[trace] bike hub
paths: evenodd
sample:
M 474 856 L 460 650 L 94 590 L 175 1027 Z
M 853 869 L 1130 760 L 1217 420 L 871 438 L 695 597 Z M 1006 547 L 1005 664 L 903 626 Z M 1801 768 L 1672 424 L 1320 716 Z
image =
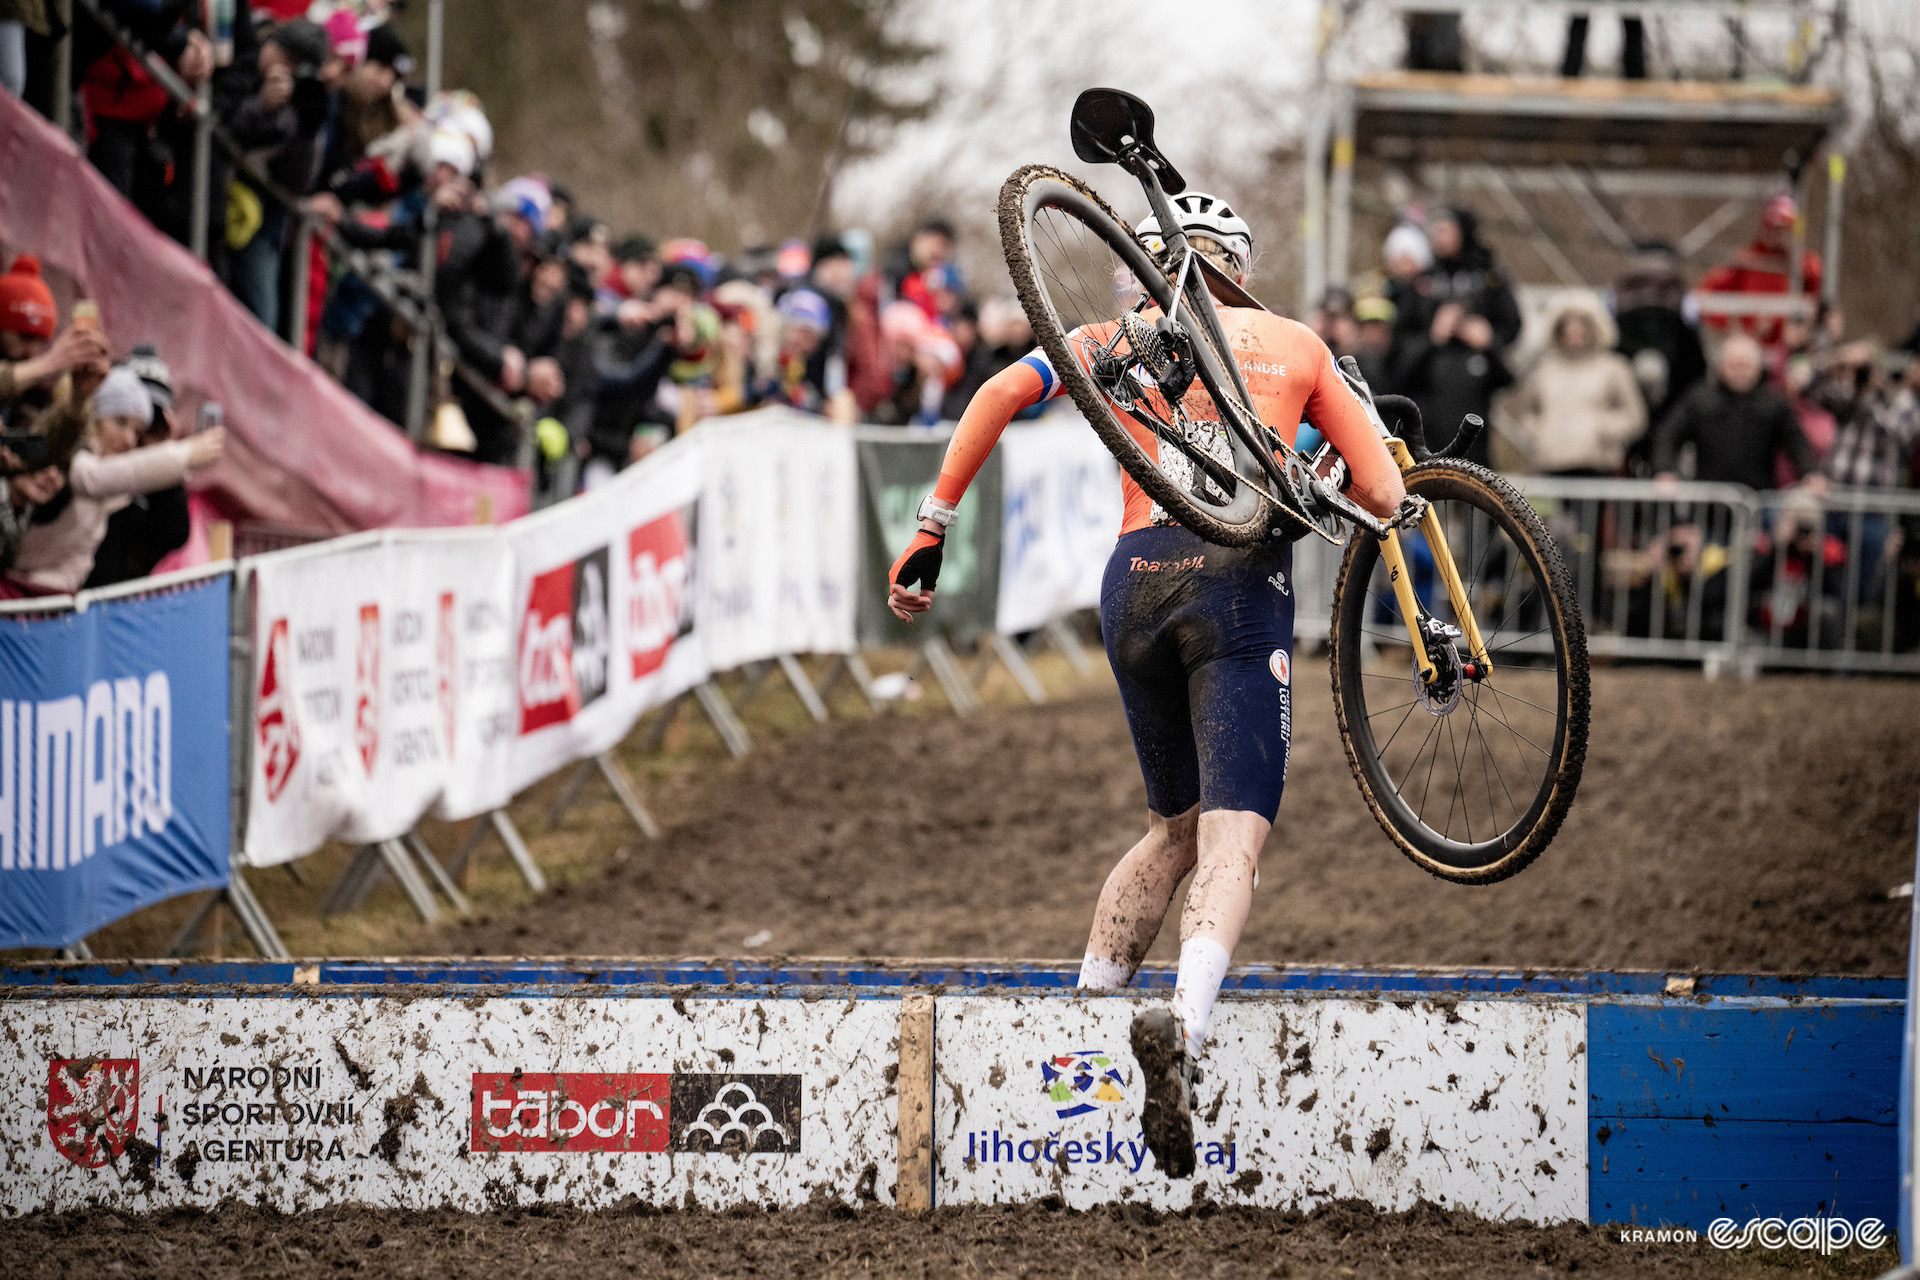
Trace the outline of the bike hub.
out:
M 1437 717 L 1451 713 L 1461 701 L 1466 683 L 1479 681 L 1481 674 L 1476 664 L 1462 658 L 1459 648 L 1463 635 L 1460 629 L 1425 615 L 1418 622 L 1429 661 L 1433 664 L 1435 674 L 1431 680 L 1424 678 L 1416 662 L 1413 675 L 1418 702 L 1431 714 Z

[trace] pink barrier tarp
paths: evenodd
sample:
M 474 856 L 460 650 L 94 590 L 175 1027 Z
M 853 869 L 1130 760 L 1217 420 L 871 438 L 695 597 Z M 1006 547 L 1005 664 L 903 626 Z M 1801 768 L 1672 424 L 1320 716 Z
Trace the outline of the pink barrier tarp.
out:
M 196 486 L 229 516 L 324 534 L 390 526 L 440 526 L 512 519 L 529 508 L 526 473 L 426 452 L 261 325 L 187 250 L 157 230 L 96 171 L 74 144 L 18 99 L 0 92 L 0 248 L 7 256 L 26 251 L 38 256 L 66 316 L 74 296 L 95 298 L 116 357 L 143 340 L 153 342 L 174 371 L 177 410 L 193 415 L 203 400 L 220 402 L 230 443 L 224 461 L 199 478 Z

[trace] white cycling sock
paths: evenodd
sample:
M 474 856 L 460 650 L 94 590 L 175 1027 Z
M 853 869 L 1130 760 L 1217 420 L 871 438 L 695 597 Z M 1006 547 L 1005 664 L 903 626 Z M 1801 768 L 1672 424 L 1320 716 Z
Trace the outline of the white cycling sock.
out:
M 1182 944 L 1172 1008 L 1182 1026 L 1189 1058 L 1197 1058 L 1202 1051 L 1210 1025 L 1211 1013 L 1230 963 L 1229 951 L 1214 939 L 1202 936 L 1189 939 Z
M 1090 952 L 1084 956 L 1077 984 L 1077 988 L 1091 990 L 1114 990 L 1128 986 L 1133 976 L 1134 969 L 1123 962 L 1096 955 Z

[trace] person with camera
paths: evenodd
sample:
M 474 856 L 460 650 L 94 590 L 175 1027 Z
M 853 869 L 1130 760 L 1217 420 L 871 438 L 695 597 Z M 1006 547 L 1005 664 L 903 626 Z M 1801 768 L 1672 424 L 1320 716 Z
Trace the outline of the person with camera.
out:
M 257 60 L 259 87 L 243 101 L 226 126 L 256 166 L 283 191 L 305 194 L 313 173 L 315 147 L 328 113 L 328 90 L 322 76 L 331 56 L 326 34 L 316 23 L 293 19 L 275 26 L 261 45 Z M 280 321 L 281 257 L 290 237 L 291 211 L 268 190 L 260 189 L 242 172 L 228 198 L 231 207 L 256 217 L 228 217 L 228 234 L 233 253 L 227 273 L 234 293 L 262 323 L 277 331 Z M 250 228 L 238 244 L 231 243 Z
M 181 483 L 191 471 L 209 467 L 223 455 L 225 431 L 217 426 L 186 439 L 139 447 L 153 417 L 152 397 L 136 371 L 123 365 L 112 370 L 92 394 L 93 416 L 82 441 L 65 466 L 66 486 L 35 506 L 22 538 L 16 562 L 0 587 L 0 595 L 11 597 L 63 594 L 79 591 L 92 569 L 95 552 L 106 534 L 109 518 L 134 497 Z
M 128 501 L 108 517 L 105 535 L 94 553 L 93 566 L 83 586 L 88 590 L 150 575 L 166 556 L 185 545 L 191 533 L 191 516 L 184 478 L 179 483 L 129 497 Z M 134 346 L 126 364 L 146 388 L 152 407 L 148 425 L 137 437 L 140 446 L 153 445 L 184 436 L 174 414 L 174 391 L 170 369 L 151 342 Z M 201 407 L 202 426 L 219 420 L 219 405 L 208 403 Z
M 1899 353 L 1889 360 L 1871 342 L 1855 341 L 1837 346 L 1810 386 L 1807 398 L 1834 415 L 1836 431 L 1822 471 L 1829 485 L 1865 489 L 1895 489 L 1903 485 L 1920 431 L 1920 362 Z M 1884 512 L 1827 512 L 1827 534 L 1847 542 L 1856 538 L 1858 603 L 1867 604 L 1878 590 L 1878 572 L 1889 536 L 1889 518 Z

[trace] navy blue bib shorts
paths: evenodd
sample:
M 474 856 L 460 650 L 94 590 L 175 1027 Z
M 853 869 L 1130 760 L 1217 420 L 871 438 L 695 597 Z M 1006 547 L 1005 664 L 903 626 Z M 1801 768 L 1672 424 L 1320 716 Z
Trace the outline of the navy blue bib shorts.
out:
M 1245 549 L 1212 546 L 1181 526 L 1155 526 L 1128 532 L 1119 539 L 1105 571 L 1100 609 L 1105 647 L 1116 676 L 1153 813 L 1169 818 L 1192 809 L 1251 811 L 1272 822 L 1281 803 L 1291 731 L 1291 681 L 1294 605 L 1290 542 L 1274 540 Z

